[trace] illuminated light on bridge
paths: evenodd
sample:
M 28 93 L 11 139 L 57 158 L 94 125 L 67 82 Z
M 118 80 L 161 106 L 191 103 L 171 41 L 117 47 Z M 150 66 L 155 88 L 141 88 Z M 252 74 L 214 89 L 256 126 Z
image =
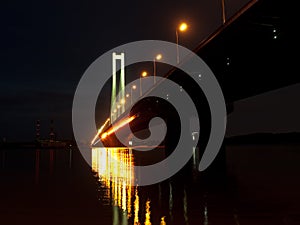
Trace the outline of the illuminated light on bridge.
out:
M 125 99 L 122 99 L 120 102 L 122 105 L 125 104 L 126 100 L 125 102 Z
M 156 56 L 156 60 L 161 60 L 162 58 L 162 54 L 159 54 Z
M 108 135 L 108 133 L 106 132 L 101 135 L 101 139 L 105 139 Z
M 91 145 L 93 145 L 96 140 L 99 136 L 107 124 L 110 120 L 110 118 L 108 118 L 105 122 L 100 128 L 95 136 L 91 142 Z
M 140 79 L 139 77 L 140 83 L 140 95 L 141 97 L 143 93 L 142 88 L 143 90 L 142 85 L 142 77 L 144 77 L 148 76 L 148 75 L 147 71 L 143 71 L 141 74 Z
M 179 29 L 181 32 L 186 31 L 188 27 L 187 23 L 184 22 L 179 25 Z
M 156 61 L 160 61 L 162 58 L 162 54 L 157 54 L 153 61 L 153 71 L 154 81 L 154 85 L 156 82 Z
M 179 58 L 180 60 L 179 53 L 179 34 L 177 33 L 181 32 L 185 32 L 188 28 L 188 27 L 187 23 L 183 22 L 181 23 L 180 23 L 178 27 L 176 29 L 176 43 L 177 59 L 177 65 L 179 62 Z
M 118 130 L 128 124 L 132 121 L 137 117 L 135 114 L 134 116 L 128 117 L 120 121 L 113 126 L 106 132 L 101 135 L 101 139 L 104 140 L 105 138 Z
M 146 77 L 148 73 L 145 71 L 143 71 L 141 75 L 143 76 L 141 77 Z

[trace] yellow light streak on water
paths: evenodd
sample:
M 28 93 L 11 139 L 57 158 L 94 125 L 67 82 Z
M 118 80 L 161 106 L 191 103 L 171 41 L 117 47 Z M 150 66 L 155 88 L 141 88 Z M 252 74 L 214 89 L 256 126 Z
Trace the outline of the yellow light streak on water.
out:
M 125 212 L 125 210 L 130 218 L 131 214 L 131 207 L 132 191 L 134 179 L 133 160 L 133 156 L 129 149 L 121 148 L 123 149 L 115 148 L 92 148 L 92 170 L 98 174 L 99 180 L 106 188 L 107 190 L 105 198 L 110 199 L 114 206 L 117 206 Z M 112 196 L 109 196 L 111 192 Z
M 150 201 L 149 199 L 146 203 L 146 208 L 145 219 L 145 223 L 143 224 L 147 225 L 151 225 L 152 224 L 150 220 L 151 220 L 151 216 L 150 205 Z

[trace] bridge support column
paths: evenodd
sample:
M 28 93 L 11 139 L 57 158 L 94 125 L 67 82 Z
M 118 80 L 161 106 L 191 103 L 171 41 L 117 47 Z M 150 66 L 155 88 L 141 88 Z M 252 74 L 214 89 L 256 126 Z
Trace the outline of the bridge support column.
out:
M 124 105 L 125 97 L 125 53 L 117 54 L 114 52 L 112 55 L 112 84 L 111 105 L 111 111 L 110 116 L 111 122 L 112 122 L 117 119 L 120 114 L 122 114 L 125 110 L 125 103 Z M 120 72 L 119 87 L 117 91 L 117 60 L 120 60 Z M 119 98 L 117 100 L 117 94 L 119 94 Z

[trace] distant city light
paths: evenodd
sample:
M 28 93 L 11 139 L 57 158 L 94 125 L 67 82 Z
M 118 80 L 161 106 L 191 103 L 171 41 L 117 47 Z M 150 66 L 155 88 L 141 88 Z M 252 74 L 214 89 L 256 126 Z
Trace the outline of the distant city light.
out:
M 135 90 L 136 89 L 136 85 L 133 85 L 132 88 L 133 89 Z

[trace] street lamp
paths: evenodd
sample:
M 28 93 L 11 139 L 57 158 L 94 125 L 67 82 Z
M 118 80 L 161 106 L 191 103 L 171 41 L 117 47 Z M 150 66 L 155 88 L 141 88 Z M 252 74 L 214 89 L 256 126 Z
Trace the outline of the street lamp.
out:
M 186 31 L 188 27 L 187 23 L 183 22 L 180 24 L 179 24 L 178 28 L 176 30 L 176 40 L 177 56 L 177 64 L 179 64 L 179 33 L 178 33 L 179 31 L 182 32 Z
M 129 108 L 128 107 L 129 100 L 128 99 L 130 96 L 131 95 L 127 93 L 125 96 L 126 96 L 126 101 L 124 98 L 125 102 L 125 109 Z
M 153 71 L 154 81 L 154 85 L 156 82 L 156 61 L 158 61 L 162 59 L 162 54 L 160 54 L 156 55 L 156 57 L 154 58 L 153 65 Z
M 136 85 L 133 85 L 131 88 L 131 92 L 130 96 L 131 100 L 131 106 L 132 104 L 132 97 L 133 93 L 132 95 L 132 90 L 135 90 L 136 89 Z
M 142 77 L 145 77 L 149 74 L 145 71 L 144 70 L 141 74 L 140 79 L 140 96 L 142 96 Z
M 225 4 L 225 0 L 222 0 L 222 18 L 223 26 L 226 22 L 226 13 Z

